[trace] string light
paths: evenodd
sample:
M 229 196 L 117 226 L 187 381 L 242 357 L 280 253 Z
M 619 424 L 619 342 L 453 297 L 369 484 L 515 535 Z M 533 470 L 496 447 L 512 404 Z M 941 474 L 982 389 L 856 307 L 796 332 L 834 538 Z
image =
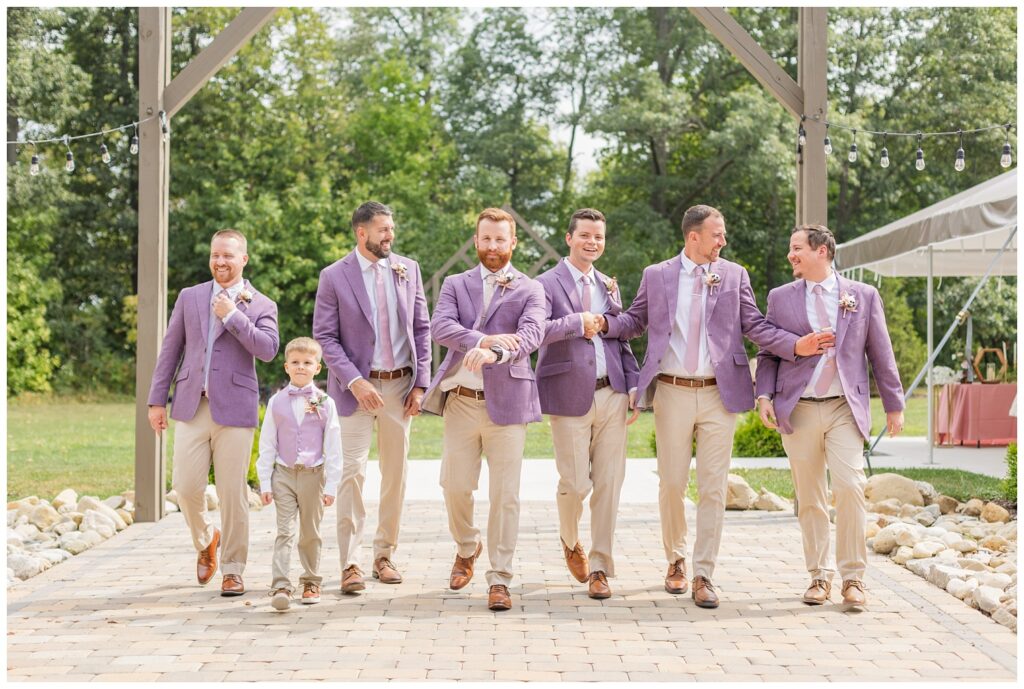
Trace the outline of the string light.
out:
M 915 166 L 918 171 L 923 171 L 925 168 L 925 161 L 924 152 L 922 146 L 922 138 L 923 136 L 920 132 L 918 135 L 918 147 L 916 153 L 916 159 Z
M 73 154 L 69 145 L 69 137 L 65 134 L 63 138 L 63 142 L 67 148 L 65 168 L 66 172 L 71 173 L 75 170 L 75 164 Z
M 798 144 L 801 148 L 806 145 L 806 132 L 803 123 L 806 119 L 806 115 L 801 115 L 801 123 L 798 130 Z
M 27 145 L 31 146 L 33 151 L 30 162 L 29 171 L 30 176 L 38 176 L 41 171 L 41 159 L 36 149 L 38 144 L 62 144 L 66 147 L 65 162 L 65 170 L 69 173 L 73 172 L 76 166 L 73 153 L 70 147 L 70 142 L 82 139 L 104 136 L 130 129 L 134 130 L 129 149 L 134 156 L 139 153 L 138 125 L 159 117 L 161 121 L 161 131 L 166 140 L 169 135 L 169 126 L 166 114 L 162 111 L 157 115 L 153 115 L 144 119 L 113 128 L 75 136 L 64 135 L 57 137 L 36 140 L 30 139 L 22 141 L 16 140 L 6 142 L 6 144 L 18 146 Z M 102 142 L 98 148 L 101 159 L 106 164 L 111 163 L 112 157 L 106 144 Z
M 853 129 L 853 134 L 854 138 L 849 150 L 848 159 L 850 163 L 856 163 L 858 156 L 858 150 L 856 142 L 857 129 Z
M 131 154 L 134 155 L 138 154 L 139 150 L 138 128 L 135 124 L 135 132 L 131 140 L 129 149 Z
M 167 119 L 165 111 L 160 110 L 159 115 L 160 123 L 161 125 L 162 141 L 166 143 L 169 138 L 169 128 Z
M 1011 146 L 1009 142 L 1009 132 L 1011 125 L 1007 123 L 1006 128 L 1006 140 L 1004 144 L 1000 161 L 1001 168 L 1009 168 L 1012 163 L 1012 153 Z
M 957 172 L 962 172 L 965 168 L 965 153 L 963 147 L 963 133 L 961 129 L 959 132 L 960 141 L 960 145 L 956 153 L 956 158 L 954 167 Z
M 887 147 L 885 145 L 886 135 L 887 134 L 883 133 L 883 146 L 881 150 L 881 154 L 880 158 L 879 163 L 882 168 L 888 168 L 890 164 L 890 160 Z
M 824 139 L 824 151 L 826 155 L 831 155 L 833 151 L 831 140 L 828 133 L 829 126 L 826 122 L 826 135 Z
M 31 157 L 31 159 L 29 171 L 31 176 L 37 176 L 40 172 L 40 160 L 38 155 L 35 150 L 35 146 L 33 143 L 33 154 Z
M 103 163 L 108 164 L 111 162 L 111 156 L 105 143 L 101 143 L 99 148 L 101 155 L 101 159 Z

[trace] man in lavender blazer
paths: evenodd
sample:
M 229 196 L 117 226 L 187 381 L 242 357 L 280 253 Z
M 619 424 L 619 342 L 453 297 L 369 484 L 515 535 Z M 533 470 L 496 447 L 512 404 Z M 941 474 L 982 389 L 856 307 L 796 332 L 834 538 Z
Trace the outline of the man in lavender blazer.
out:
M 622 299 L 615 280 L 597 271 L 593 264 L 605 253 L 606 225 L 605 215 L 594 209 L 580 209 L 572 215 L 566 237 L 570 255 L 536 279 L 544 286 L 547 310 L 546 334 L 538 355 L 537 374 L 539 397 L 543 413 L 549 413 L 559 481 L 556 493 L 562 549 L 570 573 L 579 581 L 588 583 L 588 596 L 600 600 L 612 595 L 606 578 L 615 576 L 612 550 L 619 499 L 625 472 L 628 410 L 634 406 L 639 367 L 627 342 L 599 336 L 601 313 L 620 314 Z M 592 547 L 588 557 L 579 541 L 579 523 L 588 493 L 590 497 Z
M 328 393 L 335 402 L 340 418 L 344 462 L 336 501 L 337 532 L 341 563 L 341 592 L 350 594 L 365 589 L 359 555 L 366 515 L 362 493 L 373 430 L 377 428 L 381 482 L 378 525 L 373 544 L 373 576 L 385 584 L 399 584 L 403 579 L 391 559 L 397 547 L 404 498 L 411 417 L 419 415 L 421 400 L 430 378 L 429 322 L 419 263 L 391 252 L 396 230 L 390 208 L 373 201 L 362 204 L 353 214 L 352 227 L 357 239 L 356 249 L 321 272 L 314 311 L 313 334 L 322 347 L 324 360 L 329 368 Z
M 837 559 L 842 582 L 843 605 L 849 609 L 865 605 L 863 578 L 866 567 L 864 470 L 863 441 L 870 439 L 870 407 L 867 362 L 871 365 L 887 419 L 889 434 L 896 435 L 903 429 L 903 390 L 886 326 L 882 302 L 875 287 L 840 277 L 831 269 L 836 243 L 830 230 L 821 225 L 803 225 L 792 232 L 788 257 L 797 280 L 769 292 L 767 318 L 784 328 L 797 331 L 811 330 L 835 332 L 835 348 L 793 361 L 783 361 L 766 350 L 759 353 L 756 379 L 760 417 L 768 428 L 779 428 L 791 466 L 798 505 L 806 565 L 812 580 L 802 600 L 814 606 L 829 601 Z M 836 561 L 831 557 L 827 470 L 830 474 L 836 509 Z
M 175 388 L 171 417 L 176 420 L 172 484 L 178 496 L 178 505 L 191 532 L 197 555 L 197 580 L 205 586 L 217 571 L 217 551 L 222 532 L 214 527 L 207 512 L 205 491 L 212 459 L 222 522 L 223 542 L 220 566 L 223 575 L 222 596 L 236 596 L 245 593 L 242 576 L 246 563 L 249 537 L 247 476 L 258 413 L 259 390 L 253 357 L 270 362 L 276 355 L 279 345 L 276 303 L 254 289 L 241 275 L 248 258 L 244 234 L 232 229 L 215 232 L 211 242 L 210 269 L 214 279 L 182 290 L 175 303 L 152 379 L 148 401 L 150 426 L 159 434 L 168 427 L 166 409 L 172 380 Z
M 685 568 L 686 544 L 685 499 L 694 437 L 697 445 L 696 467 L 699 496 L 694 556 L 693 598 L 698 607 L 715 608 L 720 603 L 711 582 L 722 533 L 733 434 L 738 413 L 754 408 L 754 397 L 748 359 L 743 346 L 744 336 L 786 360 L 818 350 L 818 343 L 832 337 L 810 333 L 803 338 L 769 324 L 756 306 L 746 269 L 718 257 L 726 243 L 724 218 L 718 210 L 701 204 L 687 210 L 681 223 L 686 246 L 680 255 L 645 269 L 638 293 L 629 309 L 620 315 L 606 314 L 608 335 L 628 339 L 648 331 L 648 346 L 639 377 L 638 408 L 654 405 L 663 545 L 669 565 L 664 587 L 671 593 L 685 593 L 688 587 Z
M 463 588 L 472 578 L 474 564 L 482 549 L 480 530 L 473 525 L 473 494 L 478 484 L 482 453 L 487 456 L 490 486 L 487 546 L 491 567 L 486 574 L 489 587 L 488 606 L 492 611 L 511 609 L 510 584 L 519 523 L 519 486 L 527 423 L 541 421 L 541 411 L 530 356 L 543 339 L 545 318 L 544 293 L 541 285 L 509 265 L 516 244 L 515 221 L 509 213 L 490 207 L 478 216 L 474 240 L 481 265 L 444 280 L 431 324 L 432 337 L 449 350 L 424 398 L 423 410 L 444 416 L 444 440 L 440 482 L 444 494 L 450 530 L 458 548 L 449 583 L 453 591 Z

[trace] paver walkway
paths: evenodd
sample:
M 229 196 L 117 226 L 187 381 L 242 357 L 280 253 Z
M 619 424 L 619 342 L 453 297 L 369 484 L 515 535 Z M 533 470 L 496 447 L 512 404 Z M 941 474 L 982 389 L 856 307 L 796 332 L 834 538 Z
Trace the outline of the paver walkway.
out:
M 720 561 L 714 577 L 724 603 L 716 610 L 698 610 L 689 597 L 673 597 L 661 588 L 664 569 L 656 504 L 623 504 L 619 521 L 614 597 L 606 601 L 592 601 L 566 571 L 558 548 L 557 513 L 553 501 L 524 501 L 511 612 L 495 613 L 486 610 L 486 551 L 473 582 L 459 593 L 446 589 L 453 554 L 442 501 L 414 500 L 407 505 L 401 549 L 394 558 L 406 578 L 402 585 L 386 586 L 369 579 L 367 590 L 357 597 L 338 594 L 338 553 L 333 531 L 334 508 L 325 513 L 324 602 L 282 613 L 271 610 L 267 593 L 274 528 L 273 507 L 254 513 L 246 596 L 230 599 L 217 596 L 218 577 L 206 589 L 196 586 L 189 540 L 180 513 L 155 524 L 137 524 L 107 542 L 8 590 L 7 680 L 536 680 L 562 681 L 583 680 L 1015 680 L 1016 635 L 883 557 L 872 556 L 868 582 L 872 605 L 865 613 L 841 613 L 836 605 L 808 608 L 797 600 L 806 582 L 796 519 L 789 513 L 728 512 Z M 477 516 L 486 517 L 486 505 L 477 505 Z

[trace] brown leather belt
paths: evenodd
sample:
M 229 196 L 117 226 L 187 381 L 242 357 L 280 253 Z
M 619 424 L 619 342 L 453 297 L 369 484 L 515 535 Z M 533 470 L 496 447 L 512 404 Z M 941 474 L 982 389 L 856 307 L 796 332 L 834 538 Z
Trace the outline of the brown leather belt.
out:
M 369 373 L 369 378 L 374 379 L 388 380 L 400 378 L 406 375 L 411 375 L 412 371 L 411 367 L 406 367 L 399 369 L 390 371 L 372 370 Z
M 457 386 L 450 391 L 462 396 L 469 397 L 479 400 L 485 400 L 484 392 L 461 386 Z
M 688 378 L 672 376 L 664 374 L 658 374 L 657 380 L 678 386 L 690 388 L 702 388 L 717 385 L 715 377 L 701 379 L 699 378 Z
M 817 403 L 830 401 L 842 398 L 842 395 L 833 395 L 835 396 L 823 397 L 802 397 L 798 399 L 801 401 L 813 402 Z
M 608 376 L 601 378 L 597 379 L 595 383 L 595 391 L 607 387 L 611 384 Z

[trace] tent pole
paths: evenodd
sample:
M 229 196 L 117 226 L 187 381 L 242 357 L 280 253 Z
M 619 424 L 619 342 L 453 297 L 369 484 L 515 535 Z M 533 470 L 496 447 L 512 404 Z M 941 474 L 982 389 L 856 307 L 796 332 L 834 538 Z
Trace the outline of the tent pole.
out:
M 927 342 L 928 358 L 926 375 L 927 385 L 927 399 L 928 403 L 927 414 L 928 465 L 934 464 L 934 427 L 933 378 L 932 373 L 933 365 L 934 335 L 933 337 L 934 323 L 933 273 L 934 265 L 933 245 L 929 244 L 928 249 L 927 303 Z

